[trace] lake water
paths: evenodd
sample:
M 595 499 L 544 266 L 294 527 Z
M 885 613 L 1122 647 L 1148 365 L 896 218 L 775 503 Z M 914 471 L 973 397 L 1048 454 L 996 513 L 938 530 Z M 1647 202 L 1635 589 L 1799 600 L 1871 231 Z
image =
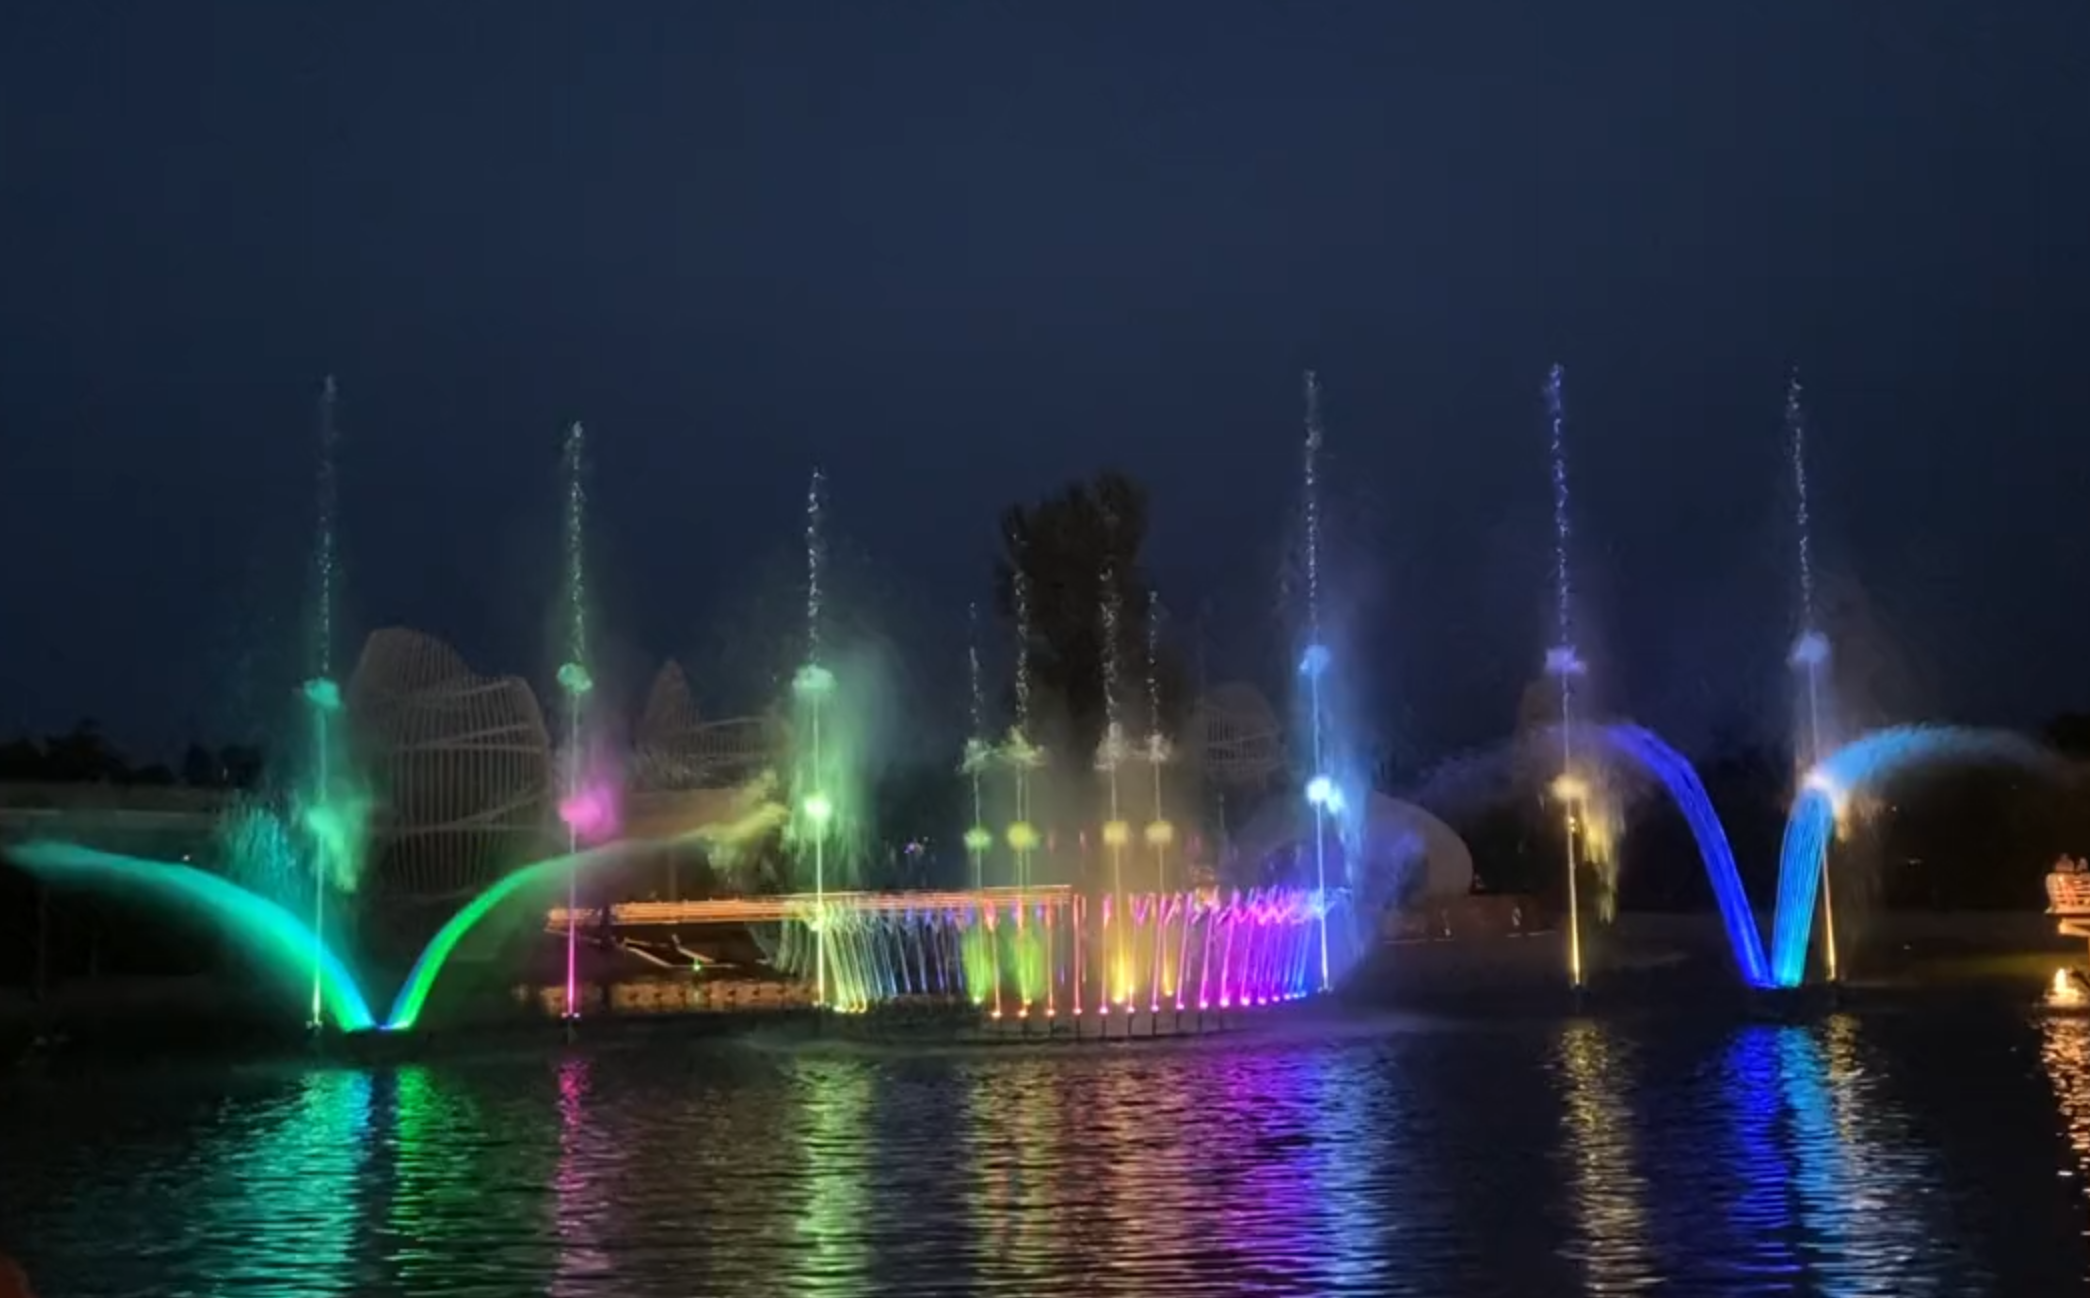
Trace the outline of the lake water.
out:
M 1837 1014 L 1795 1025 L 1703 1022 L 1678 1014 L 1512 1023 L 1380 1019 L 1265 1038 L 931 1052 L 655 1038 L 378 1069 L 201 1066 L 19 1075 L 0 1082 L 0 1246 L 23 1260 L 41 1295 L 331 1294 L 910 1295 L 1426 1294 L 1745 1293 L 2044 1295 L 2080 1291 L 2090 1273 L 2090 1019 L 2041 1018 L 2019 1009 L 1922 1008 Z

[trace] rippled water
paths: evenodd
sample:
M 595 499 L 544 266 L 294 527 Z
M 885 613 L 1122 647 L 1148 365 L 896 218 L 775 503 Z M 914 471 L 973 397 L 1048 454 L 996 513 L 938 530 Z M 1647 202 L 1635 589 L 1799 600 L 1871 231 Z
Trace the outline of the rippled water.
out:
M 1838 1016 L 1800 1026 L 1703 1024 L 1680 1018 L 1518 1024 L 1379 1023 L 1330 1037 L 927 1053 L 669 1040 L 373 1070 L 274 1068 L 15 1078 L 0 1084 L 0 1246 L 19 1255 L 44 1294 L 998 1294 L 1015 1295 L 1624 1293 L 2033 1294 L 2076 1292 L 2090 1275 L 2090 1021 L 1957 1013 Z

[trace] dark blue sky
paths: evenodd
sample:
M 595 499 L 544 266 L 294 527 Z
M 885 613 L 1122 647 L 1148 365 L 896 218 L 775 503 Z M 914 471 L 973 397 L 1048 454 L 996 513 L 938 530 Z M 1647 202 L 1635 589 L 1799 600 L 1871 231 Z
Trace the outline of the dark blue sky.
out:
M 2019 722 L 2090 701 L 2084 488 L 2089 487 L 2090 4 L 2001 4 L 910 4 L 10 5 L 0 17 L 0 728 L 55 728 L 86 712 L 140 746 L 236 725 L 279 688 L 258 666 L 296 634 L 313 392 L 327 370 L 343 382 L 344 520 L 357 624 L 412 623 L 450 638 L 486 669 L 540 672 L 554 558 L 557 434 L 575 416 L 594 432 L 601 613 L 631 661 L 711 654 L 756 573 L 793 548 L 806 469 L 831 470 L 837 528 L 954 631 L 986 581 L 998 508 L 1110 463 L 1152 484 L 1157 577 L 1179 607 L 1212 600 L 1221 657 L 1255 636 L 1295 491 L 1299 369 L 1321 369 L 1347 544 L 1331 562 L 1362 609 L 1357 663 L 1403 746 L 1425 753 L 1504 731 L 1545 640 L 1547 478 L 1538 388 L 1549 360 L 1568 365 L 1584 615 L 1596 670 L 1618 707 L 1689 739 L 1736 713 L 1769 716 L 1792 619 L 1779 423 L 1782 367 L 1798 361 L 1811 386 L 1820 552 L 1884 708 Z

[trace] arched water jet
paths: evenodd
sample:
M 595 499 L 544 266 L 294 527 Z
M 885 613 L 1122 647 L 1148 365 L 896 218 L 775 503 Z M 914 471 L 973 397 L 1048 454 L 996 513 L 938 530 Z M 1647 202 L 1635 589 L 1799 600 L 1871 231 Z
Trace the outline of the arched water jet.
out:
M 1725 830 L 1702 783 L 1687 759 L 1653 732 L 1635 725 L 1610 725 L 1596 732 L 1605 744 L 1656 777 L 1687 821 L 1706 869 L 1740 974 L 1752 989 L 1771 986 L 1770 970 L 1754 915 L 1741 880 Z
M 621 860 L 633 854 L 657 848 L 661 840 L 626 840 L 578 852 L 565 854 L 519 868 L 481 892 L 451 918 L 423 948 L 395 999 L 384 1026 L 387 1031 L 405 1030 L 415 1025 L 439 976 L 462 939 L 503 902 L 534 887 L 564 876 L 571 880 L 587 869 Z M 763 802 L 728 824 L 709 826 L 666 842 L 702 841 L 728 844 L 742 842 L 773 830 L 784 819 L 784 810 L 773 803 Z M 569 938 L 578 925 L 574 911 L 569 907 L 567 922 Z
M 128 893 L 151 892 L 204 917 L 264 959 L 270 972 L 291 987 L 301 987 L 309 971 L 316 973 L 322 1011 L 344 1032 L 372 1028 L 374 1021 L 364 997 L 346 966 L 328 949 L 318 935 L 289 910 L 206 871 L 179 864 L 123 856 L 60 842 L 42 841 L 11 849 L 10 856 L 23 868 L 45 879 L 114 887 Z
M 1772 974 L 1776 987 L 1796 987 L 1804 978 L 1818 894 L 1829 845 L 1854 793 L 1915 768 L 1943 761 L 2007 763 L 2037 769 L 2053 765 L 2053 756 L 2032 742 L 2009 732 L 1949 727 L 1905 726 L 1874 731 L 1838 749 L 1813 767 L 1790 814 L 1781 848 L 1778 895 L 1773 927 Z

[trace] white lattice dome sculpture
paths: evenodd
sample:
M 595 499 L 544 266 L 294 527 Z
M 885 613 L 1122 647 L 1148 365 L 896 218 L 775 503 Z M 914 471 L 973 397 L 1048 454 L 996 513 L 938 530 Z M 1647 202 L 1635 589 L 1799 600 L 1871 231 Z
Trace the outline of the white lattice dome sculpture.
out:
M 678 663 L 668 662 L 657 673 L 635 735 L 634 770 L 640 788 L 659 791 L 728 788 L 743 785 L 771 767 L 782 749 L 782 730 L 769 718 L 755 717 L 706 722 L 699 715 L 686 675 Z
M 1467 895 L 1473 888 L 1474 870 L 1471 850 L 1457 831 L 1421 806 L 1372 792 L 1361 828 L 1361 857 L 1350 867 L 1351 883 L 1370 905 L 1390 901 L 1439 900 Z M 1303 799 L 1281 798 L 1270 801 L 1237 836 L 1233 850 L 1250 861 L 1261 861 L 1289 853 L 1302 860 L 1309 854 L 1314 828 L 1312 811 Z
M 552 761 L 544 718 L 533 691 L 520 677 L 480 677 L 445 643 L 417 632 L 387 628 L 368 637 L 348 687 L 348 708 L 364 769 L 374 785 L 373 843 L 379 878 L 386 890 L 424 898 L 474 892 L 511 867 L 534 858 L 544 849 L 553 813 L 551 794 Z
M 1201 698 L 1192 716 L 1190 733 L 1200 755 L 1207 778 L 1222 787 L 1240 787 L 1261 784 L 1283 768 L 1285 761 L 1284 735 L 1273 708 L 1260 692 L 1245 683 L 1229 683 L 1218 687 Z

